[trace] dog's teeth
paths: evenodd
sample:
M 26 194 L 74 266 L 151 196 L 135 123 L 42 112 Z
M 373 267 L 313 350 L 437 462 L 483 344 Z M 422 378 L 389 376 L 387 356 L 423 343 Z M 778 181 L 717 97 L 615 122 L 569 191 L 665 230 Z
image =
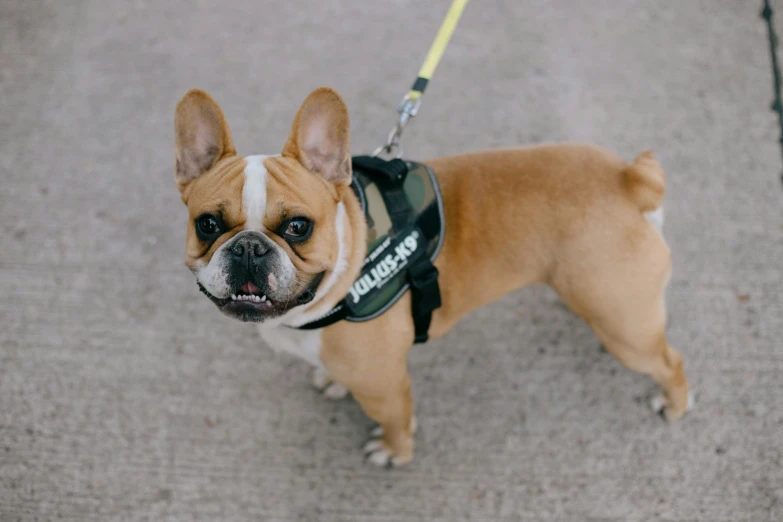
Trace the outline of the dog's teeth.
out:
M 267 296 L 261 296 L 250 294 L 251 295 L 245 294 L 240 294 L 238 295 L 232 294 L 231 299 L 237 301 L 249 301 L 259 303 L 267 301 Z

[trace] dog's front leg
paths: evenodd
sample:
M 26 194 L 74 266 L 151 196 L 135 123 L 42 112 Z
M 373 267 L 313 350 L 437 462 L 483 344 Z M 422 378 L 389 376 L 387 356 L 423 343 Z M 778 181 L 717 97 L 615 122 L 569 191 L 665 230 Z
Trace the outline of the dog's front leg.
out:
M 411 316 L 410 295 L 406 294 L 388 311 L 379 317 L 370 321 L 356 323 L 345 321 L 339 322 L 324 329 L 319 355 L 321 362 L 334 380 L 349 389 L 369 417 L 380 425 L 372 432 L 372 439 L 363 447 L 366 458 L 372 464 L 383 467 L 403 466 L 412 460 L 414 447 L 413 436 L 417 426 L 413 417 L 413 404 L 410 378 L 407 367 L 407 356 L 414 339 L 414 328 Z
M 410 462 L 413 456 L 415 423 L 413 419 L 413 403 L 406 359 L 410 346 L 409 341 L 392 336 L 385 338 L 381 335 L 366 345 L 354 336 L 353 341 L 346 343 L 344 336 L 341 343 L 325 343 L 321 349 L 321 359 L 331 376 L 349 389 L 367 415 L 380 425 L 373 432 L 371 440 L 364 446 L 364 454 L 369 462 L 380 467 L 401 466 Z
M 405 465 L 412 460 L 414 445 L 413 437 L 414 425 L 412 420 L 413 404 L 409 376 L 405 370 L 384 385 L 368 386 L 360 391 L 354 390 L 354 396 L 368 416 L 377 422 L 380 427 L 373 431 L 379 438 L 372 438 L 365 445 L 363 449 L 368 461 L 377 466 L 384 467 L 393 467 Z

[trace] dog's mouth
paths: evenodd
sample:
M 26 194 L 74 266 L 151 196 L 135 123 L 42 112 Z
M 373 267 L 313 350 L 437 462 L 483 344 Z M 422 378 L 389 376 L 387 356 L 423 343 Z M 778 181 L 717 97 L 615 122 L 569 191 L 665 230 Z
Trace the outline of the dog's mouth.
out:
M 262 290 L 250 281 L 248 281 L 238 290 L 236 294 L 232 294 L 230 300 L 234 302 L 251 302 L 257 304 L 262 304 L 262 307 L 273 307 L 275 302 L 268 298 Z
M 319 273 L 302 293 L 292 298 L 284 300 L 275 300 L 268 296 L 266 291 L 249 280 L 240 287 L 229 298 L 220 298 L 213 295 L 199 282 L 199 289 L 226 314 L 246 322 L 259 322 L 269 318 L 280 316 L 294 307 L 309 303 L 315 298 L 316 291 L 325 273 Z

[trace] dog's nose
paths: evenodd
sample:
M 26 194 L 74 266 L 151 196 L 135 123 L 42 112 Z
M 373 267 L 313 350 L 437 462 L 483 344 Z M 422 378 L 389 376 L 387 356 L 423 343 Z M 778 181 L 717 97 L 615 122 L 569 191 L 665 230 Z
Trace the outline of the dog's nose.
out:
M 251 236 L 245 236 L 235 240 L 233 245 L 230 248 L 231 253 L 238 258 L 242 258 L 246 256 L 250 258 L 259 258 L 264 256 L 270 249 L 263 243 L 261 239 Z

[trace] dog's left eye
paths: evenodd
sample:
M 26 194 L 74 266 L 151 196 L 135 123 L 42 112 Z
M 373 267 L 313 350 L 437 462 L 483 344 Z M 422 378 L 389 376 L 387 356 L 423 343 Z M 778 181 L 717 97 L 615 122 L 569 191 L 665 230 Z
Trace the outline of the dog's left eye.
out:
M 205 214 L 196 219 L 196 229 L 201 239 L 206 240 L 211 238 L 220 231 L 220 221 L 214 216 L 209 214 Z
M 309 219 L 302 217 L 296 217 L 287 222 L 287 224 L 283 232 L 283 236 L 287 239 L 294 240 L 302 240 L 308 237 L 312 229 L 312 223 Z

